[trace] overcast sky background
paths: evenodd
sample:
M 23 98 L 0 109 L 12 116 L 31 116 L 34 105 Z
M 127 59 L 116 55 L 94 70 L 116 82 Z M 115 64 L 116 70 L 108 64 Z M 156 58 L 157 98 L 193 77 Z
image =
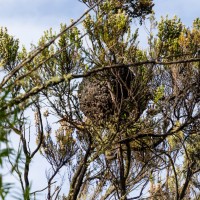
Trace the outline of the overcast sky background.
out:
M 40 38 L 44 31 L 52 27 L 55 32 L 59 30 L 60 23 L 66 23 L 68 24 L 71 18 L 75 19 L 79 17 L 86 9 L 78 0 L 0 0 L 0 26 L 7 27 L 10 34 L 15 36 L 15 38 L 19 38 L 21 44 L 23 44 L 28 47 L 30 46 L 30 43 L 37 44 L 38 39 Z M 191 26 L 194 19 L 200 16 L 200 0 L 155 0 L 155 5 L 154 9 L 158 20 L 161 15 L 166 17 L 167 13 L 170 17 L 176 15 L 182 19 L 183 23 L 187 26 Z M 43 168 L 45 164 L 42 159 L 37 160 L 39 161 L 34 162 L 34 166 L 31 170 L 31 175 L 36 181 L 33 185 L 33 189 L 40 189 L 45 186 L 45 175 L 41 169 L 41 165 Z M 145 34 L 145 30 L 143 27 L 141 30 L 141 34 Z
M 0 0 L 0 26 L 6 26 L 11 34 L 20 39 L 21 44 L 24 44 L 28 47 L 30 43 L 36 44 L 43 32 L 51 27 L 58 32 L 60 23 L 68 23 L 71 18 L 75 19 L 82 13 L 87 9 L 77 0 Z M 166 16 L 167 13 L 170 16 L 178 15 L 187 26 L 191 25 L 193 20 L 200 15 L 200 0 L 155 0 L 155 12 L 158 19 L 161 15 Z

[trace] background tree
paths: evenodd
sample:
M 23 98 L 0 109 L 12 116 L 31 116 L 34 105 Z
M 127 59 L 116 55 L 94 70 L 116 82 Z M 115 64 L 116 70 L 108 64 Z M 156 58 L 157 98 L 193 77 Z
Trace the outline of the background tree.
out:
M 150 19 L 152 29 L 149 38 L 149 48 L 145 50 L 140 49 L 138 43 L 138 30 L 133 30 L 133 20 L 138 19 L 141 24 L 146 16 L 152 12 L 153 3 L 149 0 L 132 1 L 128 0 L 120 1 L 82 1 L 90 8 L 76 21 L 72 21 L 69 26 L 62 25 L 59 35 L 53 34 L 52 30 L 46 31 L 39 41 L 38 47 L 32 45 L 33 49 L 29 54 L 25 48 L 19 51 L 18 41 L 7 34 L 7 30 L 1 29 L 0 62 L 6 74 L 0 85 L 2 93 L 1 97 L 2 131 L 9 130 L 19 135 L 20 142 L 16 161 L 12 159 L 10 154 L 9 160 L 14 173 L 18 175 L 24 199 L 31 199 L 35 194 L 47 189 L 47 199 L 119 199 L 123 200 L 143 198 L 145 192 L 148 199 L 199 199 L 199 88 L 199 64 L 200 20 L 196 18 L 191 29 L 184 26 L 178 18 L 162 18 L 158 24 L 151 15 Z M 47 187 L 37 191 L 31 191 L 29 176 L 30 166 L 33 159 L 40 152 L 50 165 L 47 176 Z M 61 180 L 62 185 L 66 188 L 66 193 L 61 197 L 61 186 L 54 187 L 55 180 L 65 167 L 67 169 L 70 187 L 68 192 L 66 184 Z M 76 25 L 81 21 L 84 28 L 84 33 L 80 32 Z M 31 141 L 35 134 L 36 145 Z

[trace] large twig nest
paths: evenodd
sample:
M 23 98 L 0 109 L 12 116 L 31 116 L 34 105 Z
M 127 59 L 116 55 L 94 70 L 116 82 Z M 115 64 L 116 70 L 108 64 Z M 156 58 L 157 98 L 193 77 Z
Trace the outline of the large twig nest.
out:
M 101 81 L 95 77 L 94 76 L 90 77 L 84 78 L 82 82 L 79 87 L 79 98 L 81 111 L 83 112 L 85 116 L 91 119 L 105 119 L 109 117 L 109 116 L 113 114 L 113 108 L 111 96 L 109 90 L 107 86 L 106 81 Z
M 139 113 L 144 110 L 147 103 L 146 93 L 141 88 L 140 83 L 138 83 L 138 77 L 136 82 L 135 76 L 133 72 L 127 68 L 122 68 L 118 69 L 114 69 L 96 74 L 92 75 L 93 76 L 83 78 L 83 79 L 79 87 L 79 98 L 80 108 L 84 115 L 90 119 L 97 121 L 106 120 L 110 120 L 113 116 L 117 116 L 121 118 L 128 117 L 132 113 Z

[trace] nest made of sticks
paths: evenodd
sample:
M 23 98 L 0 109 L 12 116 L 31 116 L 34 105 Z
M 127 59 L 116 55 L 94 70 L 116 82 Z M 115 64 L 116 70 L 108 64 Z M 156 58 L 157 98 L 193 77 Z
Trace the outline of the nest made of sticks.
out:
M 109 116 L 113 114 L 113 108 L 111 96 L 109 90 L 107 86 L 106 81 L 102 80 L 102 81 L 93 76 L 91 77 L 84 78 L 82 82 L 79 87 L 79 99 L 81 111 L 83 112 L 85 116 L 91 119 L 105 119 Z
M 88 77 L 83 78 L 78 91 L 80 107 L 81 110 L 87 118 L 97 121 L 107 121 L 116 116 L 122 118 L 130 116 L 131 113 L 140 114 L 145 108 L 147 104 L 148 98 L 147 92 L 141 88 L 141 86 L 138 80 L 141 81 L 140 78 L 136 78 L 134 73 L 130 69 L 126 68 L 122 68 L 116 69 L 109 70 L 92 75 Z

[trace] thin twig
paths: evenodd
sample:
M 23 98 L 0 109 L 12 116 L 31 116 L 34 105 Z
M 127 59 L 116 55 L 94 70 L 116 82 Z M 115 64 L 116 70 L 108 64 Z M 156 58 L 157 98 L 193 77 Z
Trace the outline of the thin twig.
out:
M 46 186 L 46 187 L 40 190 L 37 190 L 29 194 L 32 195 L 36 193 L 42 192 L 48 188 L 50 186 Z M 51 185 L 55 184 L 57 181 L 55 181 L 51 183 Z

